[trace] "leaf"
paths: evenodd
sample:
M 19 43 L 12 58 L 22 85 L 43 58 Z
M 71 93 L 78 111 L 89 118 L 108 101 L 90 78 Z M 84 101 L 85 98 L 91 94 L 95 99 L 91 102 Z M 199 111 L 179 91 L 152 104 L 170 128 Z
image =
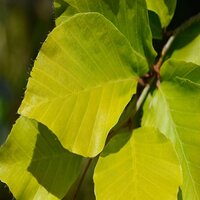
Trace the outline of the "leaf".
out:
M 69 6 L 69 4 L 64 0 L 54 0 L 54 12 L 55 18 L 57 18 L 61 15 L 62 15 L 64 11 L 65 13 L 65 11 Z
M 63 22 L 67 20 L 74 15 L 78 13 L 78 11 L 67 3 L 66 0 L 54 0 L 54 13 L 56 26 L 60 25 Z
M 199 16 L 199 20 L 197 20 L 197 22 L 190 25 L 186 30 L 179 34 L 177 36 L 172 44 L 168 57 L 172 57 L 171 58 L 180 60 L 188 62 L 192 62 L 198 65 L 200 65 L 200 58 L 199 54 L 200 44 L 200 14 Z
M 152 43 L 152 38 L 148 18 L 148 13 L 145 0 L 77 0 L 63 0 L 66 2 L 72 7 L 73 12 L 78 12 L 82 13 L 87 12 L 98 12 L 103 15 L 115 25 L 126 37 L 130 42 L 133 48 L 141 54 L 146 58 L 148 63 L 151 64 L 153 63 L 156 55 L 156 53 L 153 48 Z M 69 8 L 62 14 L 62 20 L 68 19 L 69 15 L 72 13 Z
M 172 141 L 176 149 L 183 171 L 183 184 L 181 188 L 182 189 L 183 199 L 200 200 L 200 172 L 199 168 L 200 164 L 200 93 L 200 67 L 191 63 L 182 62 L 174 60 L 165 63 L 161 71 L 162 82 L 158 90 L 151 97 L 150 96 L 145 104 L 144 111 L 143 125 L 156 127 Z
M 117 122 L 122 112 L 136 90 L 138 75 L 145 71 L 147 64 L 144 58 L 133 50 L 125 37 L 107 20 L 102 15 L 95 13 L 89 13 L 87 14 L 78 14 L 56 28 L 53 31 L 48 37 L 38 56 L 29 80 L 25 97 L 19 110 L 20 114 L 36 120 L 44 124 L 57 135 L 63 146 L 73 152 L 86 156 L 92 157 L 96 155 L 103 149 L 105 141 L 109 131 Z
M 196 64 L 192 63 L 188 63 L 183 61 L 181 61 L 174 59 L 169 59 L 163 64 L 162 69 L 162 80 L 167 81 L 176 81 L 176 82 L 181 79 L 180 78 L 193 82 L 193 84 L 200 84 L 200 66 Z
M 98 158 L 99 157 L 95 157 L 95 158 L 84 160 L 87 161 L 83 167 L 82 166 L 83 171 L 82 174 L 73 185 L 70 190 L 67 194 L 63 200 L 96 200 L 94 192 L 94 184 L 93 179 L 94 169 L 96 165 Z M 80 184 L 81 182 L 81 186 Z
M 160 21 L 156 13 L 152 11 L 148 11 L 149 19 L 150 26 L 153 38 L 156 39 L 157 39 L 161 40 L 162 38 L 162 29 Z
M 179 187 L 178 197 L 177 195 L 177 200 L 183 200 L 182 197 L 182 192 L 180 188 Z
M 161 200 L 176 199 L 178 191 L 178 187 L 181 183 L 181 171 L 176 154 L 171 143 L 160 132 L 155 129 L 146 127 L 148 128 L 141 128 L 134 130 L 132 136 L 126 131 L 122 132 L 111 139 L 105 149 L 101 154 L 94 173 L 95 190 L 96 198 L 99 200 L 106 200 L 104 199 L 114 200 L 118 199 L 141 200 L 151 199 L 156 200 Z
M 158 16 L 159 16 L 162 27 L 167 27 L 169 24 L 174 14 L 176 6 L 177 1 L 175 0 L 146 0 L 147 6 L 148 9 L 155 12 Z
M 9 187 L 16 199 L 24 200 L 43 199 L 50 200 L 63 198 L 73 183 L 77 178 L 80 172 L 80 168 L 82 160 L 81 156 L 74 155 L 63 148 L 56 138 L 47 128 L 33 120 L 22 117 L 20 117 L 14 126 L 5 144 L 0 148 L 0 180 L 6 183 Z

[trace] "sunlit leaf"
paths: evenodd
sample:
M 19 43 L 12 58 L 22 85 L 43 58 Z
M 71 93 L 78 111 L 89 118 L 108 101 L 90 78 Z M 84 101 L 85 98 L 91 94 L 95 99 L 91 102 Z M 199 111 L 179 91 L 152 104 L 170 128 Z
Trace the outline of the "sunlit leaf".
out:
M 0 180 L 8 185 L 15 198 L 21 200 L 36 200 L 40 199 L 48 200 L 59 199 L 63 198 L 75 180 L 79 176 L 82 158 L 69 152 L 63 148 L 56 138 L 47 128 L 33 120 L 22 117 L 17 120 L 5 144 L 0 148 Z
M 57 24 L 59 24 L 63 21 L 69 18 L 73 13 L 80 12 L 99 12 L 112 22 L 126 37 L 130 42 L 133 48 L 140 53 L 145 56 L 148 62 L 152 64 L 155 58 L 155 52 L 152 46 L 152 38 L 148 20 L 148 12 L 146 8 L 146 4 L 145 0 L 77 0 L 62 0 L 72 6 L 70 8 L 68 7 L 64 13 L 57 19 Z
M 143 120 L 143 125 L 152 126 L 156 127 L 172 141 L 178 154 L 178 157 L 181 163 L 183 171 L 183 184 L 181 188 L 182 189 L 183 199 L 199 200 L 200 194 L 200 172 L 199 168 L 200 164 L 200 97 L 200 66 L 190 63 L 183 62 L 172 60 L 165 63 L 161 71 L 162 82 L 158 90 L 154 92 L 153 97 L 149 96 L 148 101 L 146 102 L 144 110 L 145 114 Z
M 167 27 L 171 20 L 174 14 L 176 6 L 177 1 L 175 0 L 146 0 L 147 4 L 147 8 L 150 10 L 155 12 L 159 16 L 162 27 Z
M 144 58 L 134 51 L 125 37 L 107 20 L 101 15 L 97 13 L 91 13 L 87 14 L 79 14 L 57 27 L 53 31 L 48 37 L 39 54 L 35 63 L 27 88 L 26 94 L 19 111 L 23 115 L 37 120 L 50 128 L 58 137 L 63 146 L 73 152 L 86 156 L 94 156 L 100 152 L 104 146 L 105 141 L 109 131 L 117 122 L 122 112 L 136 90 L 138 75 L 145 71 L 147 64 Z
M 98 200 L 106 200 L 104 199 L 115 200 L 117 199 L 122 200 L 126 199 L 131 200 L 145 200 L 149 199 L 156 200 L 163 200 L 176 199 L 178 191 L 178 187 L 181 183 L 181 169 L 174 149 L 170 141 L 163 136 L 160 132 L 155 129 L 146 127 L 148 128 L 141 128 L 134 130 L 132 136 L 126 131 L 122 132 L 111 139 L 111 140 L 101 155 L 97 164 L 94 175 L 95 189 L 96 196 Z

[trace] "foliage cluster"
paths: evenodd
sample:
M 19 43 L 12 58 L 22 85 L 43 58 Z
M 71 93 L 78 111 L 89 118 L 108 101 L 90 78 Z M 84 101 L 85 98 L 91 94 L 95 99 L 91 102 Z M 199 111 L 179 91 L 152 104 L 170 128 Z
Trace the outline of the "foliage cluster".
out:
M 90 174 L 94 181 L 94 192 L 97 200 L 114 199 L 142 199 L 167 200 L 171 199 L 200 200 L 200 160 L 199 156 L 200 150 L 200 59 L 198 51 L 200 46 L 200 15 L 196 16 L 168 35 L 165 31 L 173 16 L 177 1 L 171 0 L 163 0 L 159 1 L 145 0 L 55 0 L 55 6 L 56 26 L 44 42 L 35 62 L 28 83 L 24 98 L 18 112 L 20 116 L 16 122 L 6 142 L 0 149 L 0 179 L 8 185 L 16 199 L 24 200 L 41 199 L 76 199 L 87 171 L 92 165 Z M 159 56 L 153 47 L 152 39 L 160 40 L 167 35 L 168 39 Z

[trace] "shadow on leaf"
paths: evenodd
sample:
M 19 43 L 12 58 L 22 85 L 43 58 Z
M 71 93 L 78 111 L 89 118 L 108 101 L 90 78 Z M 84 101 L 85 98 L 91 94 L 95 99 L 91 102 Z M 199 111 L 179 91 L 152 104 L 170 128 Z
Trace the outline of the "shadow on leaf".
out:
M 82 161 L 82 157 L 77 155 L 73 154 L 62 147 L 56 136 L 49 131 L 44 125 L 39 124 L 38 126 L 39 134 L 37 135 L 37 139 L 31 162 L 28 168 L 28 170 L 47 191 L 59 198 L 63 198 L 72 185 L 80 174 Z

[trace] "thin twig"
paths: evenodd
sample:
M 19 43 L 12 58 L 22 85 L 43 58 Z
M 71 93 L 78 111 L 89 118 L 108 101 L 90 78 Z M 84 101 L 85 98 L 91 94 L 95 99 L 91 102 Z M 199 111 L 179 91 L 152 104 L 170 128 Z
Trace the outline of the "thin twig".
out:
M 139 110 L 147 96 L 150 90 L 152 85 L 155 81 L 156 79 L 156 75 L 154 74 L 150 79 L 144 88 L 138 99 L 136 103 L 136 112 Z
M 186 21 L 181 25 L 173 31 L 173 35 L 175 35 L 175 36 L 179 34 L 184 31 L 193 24 L 199 22 L 200 22 L 200 13 L 196 14 L 198 15 L 193 16 Z
M 153 67 L 154 71 L 155 72 L 157 77 L 157 81 L 156 85 L 159 86 L 160 82 L 160 69 L 163 63 L 165 57 L 172 44 L 177 36 L 178 35 L 194 23 L 199 22 L 200 20 L 200 13 L 195 16 L 192 17 L 176 29 L 173 31 L 173 35 L 171 35 L 166 43 L 162 49 L 160 56 L 157 62 Z M 136 106 L 136 111 L 138 111 L 143 103 L 145 99 L 148 94 L 152 84 L 154 81 L 156 77 L 155 78 L 155 73 L 151 78 L 149 82 L 150 83 L 147 83 L 137 101 Z M 140 81 L 140 83 L 143 83 L 143 81 Z
M 176 36 L 175 35 L 171 35 L 173 36 L 170 36 L 168 40 L 164 46 L 161 52 L 161 54 L 158 61 L 157 62 L 153 67 L 154 70 L 157 74 L 159 79 L 160 75 L 160 69 L 164 60 L 164 58 L 166 54 L 170 48 L 172 44 L 173 43 Z
M 177 36 L 184 31 L 193 24 L 199 22 L 200 20 L 200 13 L 198 13 L 198 14 L 192 17 L 185 22 L 173 31 L 172 35 L 169 38 L 167 42 L 164 46 L 161 52 L 161 53 L 160 57 L 158 61 L 154 66 L 154 70 L 158 75 L 159 77 L 159 72 L 161 67 L 164 60 L 164 58 L 168 51 L 172 45 L 172 44 Z
M 90 166 L 93 159 L 91 158 L 90 158 L 87 163 L 84 170 L 79 182 L 79 183 L 76 190 L 74 194 L 73 200 L 76 200 L 77 198 L 78 192 L 79 192 L 85 177 Z
M 138 99 L 137 103 L 136 104 L 136 111 L 138 111 L 145 99 L 150 89 L 150 84 L 147 84 L 143 90 L 139 98 Z

